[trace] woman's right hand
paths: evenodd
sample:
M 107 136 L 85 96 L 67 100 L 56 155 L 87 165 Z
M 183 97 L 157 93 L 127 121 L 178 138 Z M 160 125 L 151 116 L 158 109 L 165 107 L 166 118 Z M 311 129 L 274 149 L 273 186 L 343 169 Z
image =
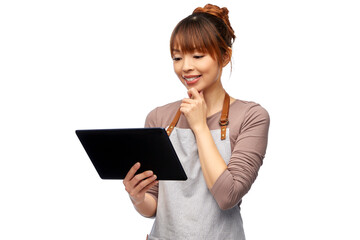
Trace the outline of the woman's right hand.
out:
M 138 162 L 130 169 L 123 181 L 124 187 L 125 185 L 125 189 L 129 194 L 130 198 L 135 206 L 136 205 L 143 203 L 145 199 L 145 193 L 152 187 L 159 182 L 157 181 L 156 180 L 156 174 L 155 176 L 151 170 L 147 171 L 137 174 L 136 173 L 140 167 L 140 163 Z

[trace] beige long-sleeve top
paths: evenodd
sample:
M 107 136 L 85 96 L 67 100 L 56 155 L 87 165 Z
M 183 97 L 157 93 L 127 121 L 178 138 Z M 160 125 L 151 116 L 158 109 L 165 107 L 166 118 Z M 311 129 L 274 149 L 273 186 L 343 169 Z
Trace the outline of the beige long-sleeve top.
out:
M 231 148 L 232 154 L 227 168 L 220 176 L 210 190 L 211 193 L 221 209 L 230 209 L 236 205 L 240 205 L 242 197 L 249 191 L 258 174 L 259 169 L 263 162 L 265 155 L 267 144 L 270 119 L 268 113 L 263 107 L 256 103 L 247 101 L 237 100 L 230 105 L 229 114 L 229 125 Z M 177 101 L 154 109 L 148 115 L 145 123 L 145 127 L 161 127 L 165 128 L 170 124 L 182 101 Z M 210 130 L 221 129 L 218 122 L 222 112 L 218 112 L 207 118 L 207 123 Z M 176 127 L 188 129 L 190 128 L 184 115 L 182 114 Z M 158 195 L 158 184 L 148 191 L 157 201 Z

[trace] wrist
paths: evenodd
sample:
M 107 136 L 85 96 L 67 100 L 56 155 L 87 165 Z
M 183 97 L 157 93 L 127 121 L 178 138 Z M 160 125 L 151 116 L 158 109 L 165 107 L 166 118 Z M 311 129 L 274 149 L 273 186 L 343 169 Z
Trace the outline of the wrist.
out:
M 137 200 L 133 199 L 130 195 L 130 199 L 132 203 L 134 206 L 138 206 L 142 204 L 143 203 L 145 199 L 141 200 Z
M 201 125 L 196 127 L 195 127 L 192 129 L 194 133 L 194 134 L 196 137 L 202 133 L 207 132 L 205 131 L 210 131 L 206 123 Z

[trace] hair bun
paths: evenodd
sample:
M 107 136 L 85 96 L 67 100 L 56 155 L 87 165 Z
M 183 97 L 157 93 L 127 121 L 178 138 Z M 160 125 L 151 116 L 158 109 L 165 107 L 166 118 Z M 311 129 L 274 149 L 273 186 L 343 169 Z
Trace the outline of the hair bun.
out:
M 225 23 L 229 30 L 234 39 L 235 38 L 234 31 L 231 26 L 230 23 L 228 15 L 229 11 L 226 7 L 221 8 L 215 5 L 209 4 L 208 4 L 203 7 L 204 8 L 200 7 L 196 8 L 193 12 L 194 13 L 198 13 L 202 12 L 210 14 L 215 16 L 223 20 L 224 24 Z

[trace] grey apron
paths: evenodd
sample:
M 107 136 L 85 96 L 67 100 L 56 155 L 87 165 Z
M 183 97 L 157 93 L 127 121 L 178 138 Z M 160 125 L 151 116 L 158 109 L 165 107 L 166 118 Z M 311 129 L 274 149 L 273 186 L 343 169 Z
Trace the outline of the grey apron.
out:
M 150 240 L 188 240 L 200 240 L 204 239 L 208 240 L 212 239 L 217 240 L 245 240 L 241 215 L 239 205 L 227 210 L 221 210 L 207 186 L 201 170 L 201 166 L 195 137 L 191 129 L 183 129 L 174 127 L 170 139 L 185 171 L 188 177 L 187 181 L 159 181 L 158 203 L 155 222 L 148 238 Z M 228 164 L 231 156 L 231 146 L 229 136 L 229 128 L 212 130 L 211 133 L 218 149 L 224 161 Z M 226 129 L 226 135 L 221 136 L 225 131 Z

